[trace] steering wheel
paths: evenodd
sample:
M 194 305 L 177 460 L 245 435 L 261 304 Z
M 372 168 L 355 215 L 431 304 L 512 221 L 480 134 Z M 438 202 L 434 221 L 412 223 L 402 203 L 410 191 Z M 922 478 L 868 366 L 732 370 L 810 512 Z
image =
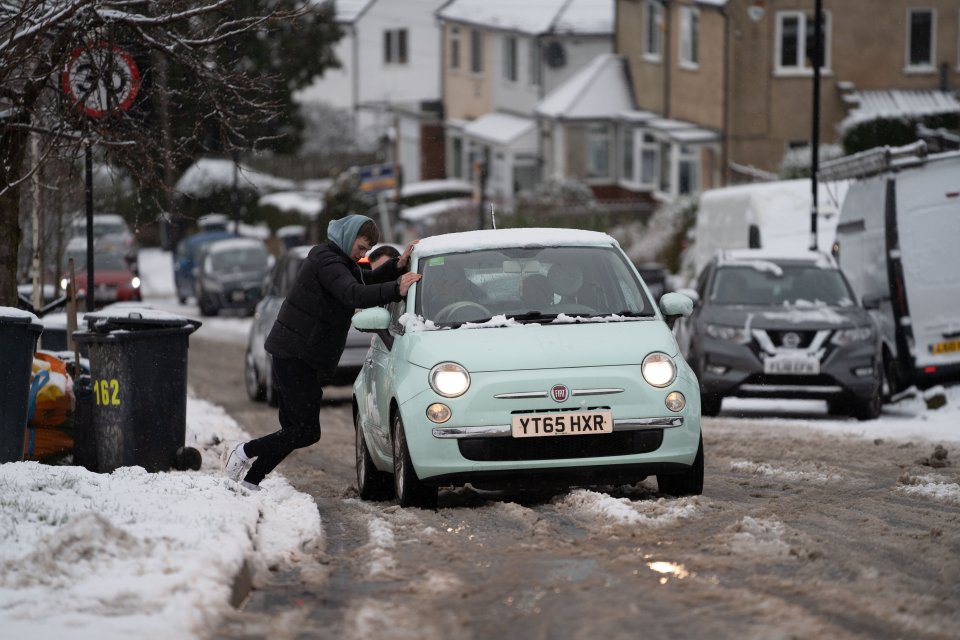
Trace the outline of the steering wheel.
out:
M 471 301 L 456 301 L 442 308 L 435 316 L 437 322 L 451 322 L 456 321 L 455 315 L 458 311 L 469 309 L 478 309 L 483 313 L 482 318 L 486 318 L 492 315 L 489 309 L 478 303 Z

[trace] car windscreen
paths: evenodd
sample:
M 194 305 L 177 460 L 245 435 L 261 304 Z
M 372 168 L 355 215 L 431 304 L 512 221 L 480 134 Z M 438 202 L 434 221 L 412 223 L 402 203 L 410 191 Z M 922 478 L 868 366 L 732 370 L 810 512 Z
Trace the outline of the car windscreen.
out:
M 421 259 L 418 270 L 423 276 L 417 288 L 416 313 L 439 326 L 457 326 L 465 322 L 482 322 L 501 314 L 520 322 L 548 322 L 561 316 L 601 318 L 612 316 L 651 316 L 655 313 L 635 274 L 621 252 L 612 247 L 574 247 L 492 249 L 432 256 Z
M 778 265 L 771 262 L 759 262 L 754 266 L 746 265 L 721 267 L 717 271 L 708 297 L 712 303 L 724 305 L 763 306 L 800 305 L 806 304 L 834 306 L 850 306 L 854 304 L 854 297 L 840 270 L 809 265 Z
M 267 252 L 263 249 L 251 247 L 217 251 L 209 255 L 209 269 L 215 273 L 247 271 L 266 271 L 268 261 Z
M 94 254 L 94 270 L 129 270 L 130 266 L 125 256 L 119 253 L 97 251 Z M 67 253 L 67 258 L 73 258 L 76 270 L 86 270 L 86 251 L 80 251 L 74 252 L 72 251 Z

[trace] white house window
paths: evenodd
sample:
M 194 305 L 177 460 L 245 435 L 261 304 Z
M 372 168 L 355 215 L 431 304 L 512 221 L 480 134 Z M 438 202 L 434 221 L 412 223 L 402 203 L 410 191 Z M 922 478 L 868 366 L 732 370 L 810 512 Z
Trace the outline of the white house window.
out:
M 697 69 L 699 61 L 699 23 L 700 17 L 699 10 L 693 7 L 686 7 L 681 7 L 680 19 L 681 17 L 680 50 L 680 65 L 686 68 Z
M 483 74 L 483 40 L 482 33 L 478 30 L 471 30 L 471 72 L 475 74 Z
M 621 130 L 620 142 L 621 162 L 621 179 L 628 182 L 636 183 L 635 166 L 634 158 L 635 154 L 634 141 L 635 137 L 632 125 L 626 125 Z
M 934 68 L 935 32 L 936 15 L 933 9 L 908 9 L 907 30 L 907 51 L 908 69 L 921 69 L 928 70 Z
M 517 62 L 517 38 L 514 36 L 507 36 L 503 38 L 503 73 L 506 80 L 512 82 L 516 82 L 518 77 Z
M 640 183 L 645 186 L 654 187 L 657 182 L 657 171 L 659 160 L 659 147 L 657 142 L 651 134 L 644 134 L 641 142 L 640 151 Z
M 644 57 L 649 60 L 658 62 L 661 58 L 661 27 L 663 19 L 663 8 L 658 0 L 647 0 L 644 6 Z
M 776 31 L 776 69 L 778 73 L 812 73 L 815 42 L 815 14 L 796 11 L 784 11 L 777 14 Z M 821 68 L 829 68 L 831 55 L 831 21 L 829 12 L 824 12 L 822 25 Z
M 695 193 L 699 191 L 699 168 L 698 148 L 684 145 L 680 145 L 678 148 L 677 158 L 678 168 L 677 190 L 680 195 L 684 194 Z
M 513 192 L 533 189 L 539 182 L 539 164 L 537 156 L 519 155 L 514 158 L 513 179 Z
M 452 27 L 450 31 L 450 39 L 449 43 L 450 47 L 450 68 L 456 70 L 460 69 L 460 35 L 458 27 Z
M 407 29 L 384 30 L 384 64 L 406 64 L 408 60 L 407 35 Z
M 529 59 L 530 65 L 529 72 L 530 86 L 540 86 L 542 80 L 541 73 L 541 49 L 538 41 L 534 39 L 530 41 L 530 55 Z
M 609 124 L 590 124 L 587 129 L 587 156 L 586 177 L 589 179 L 610 178 L 610 157 L 611 145 Z

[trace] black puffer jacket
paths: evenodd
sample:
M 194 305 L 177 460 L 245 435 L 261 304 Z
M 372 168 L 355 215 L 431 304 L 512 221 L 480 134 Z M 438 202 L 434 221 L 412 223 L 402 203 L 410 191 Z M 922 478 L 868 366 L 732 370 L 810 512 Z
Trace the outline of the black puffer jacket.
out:
M 302 359 L 321 371 L 331 371 L 336 367 L 344 348 L 352 316 L 356 309 L 377 306 L 400 300 L 398 279 L 401 274 L 395 257 L 374 271 L 364 271 L 334 244 L 329 242 L 315 246 L 308 254 L 265 342 L 266 351 L 276 357 Z

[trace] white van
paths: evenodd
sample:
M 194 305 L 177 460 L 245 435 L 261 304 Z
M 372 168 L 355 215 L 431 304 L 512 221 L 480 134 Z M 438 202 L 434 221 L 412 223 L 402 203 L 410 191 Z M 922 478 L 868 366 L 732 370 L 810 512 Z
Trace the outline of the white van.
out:
M 694 279 L 718 251 L 754 248 L 761 248 L 783 253 L 794 253 L 810 249 L 812 196 L 811 181 L 807 178 L 730 186 L 704 191 L 700 196 L 692 243 L 682 257 L 681 274 L 686 281 Z M 843 181 L 834 183 L 821 182 L 818 186 L 818 249 L 827 250 L 833 244 L 835 227 L 847 184 Z
M 826 179 L 853 178 L 841 209 L 833 251 L 849 281 L 873 315 L 882 333 L 886 378 L 892 392 L 915 383 L 923 387 L 939 379 L 950 377 L 960 378 L 960 150 L 927 156 L 925 144 L 921 142 L 904 147 L 876 149 L 824 164 L 819 175 Z

